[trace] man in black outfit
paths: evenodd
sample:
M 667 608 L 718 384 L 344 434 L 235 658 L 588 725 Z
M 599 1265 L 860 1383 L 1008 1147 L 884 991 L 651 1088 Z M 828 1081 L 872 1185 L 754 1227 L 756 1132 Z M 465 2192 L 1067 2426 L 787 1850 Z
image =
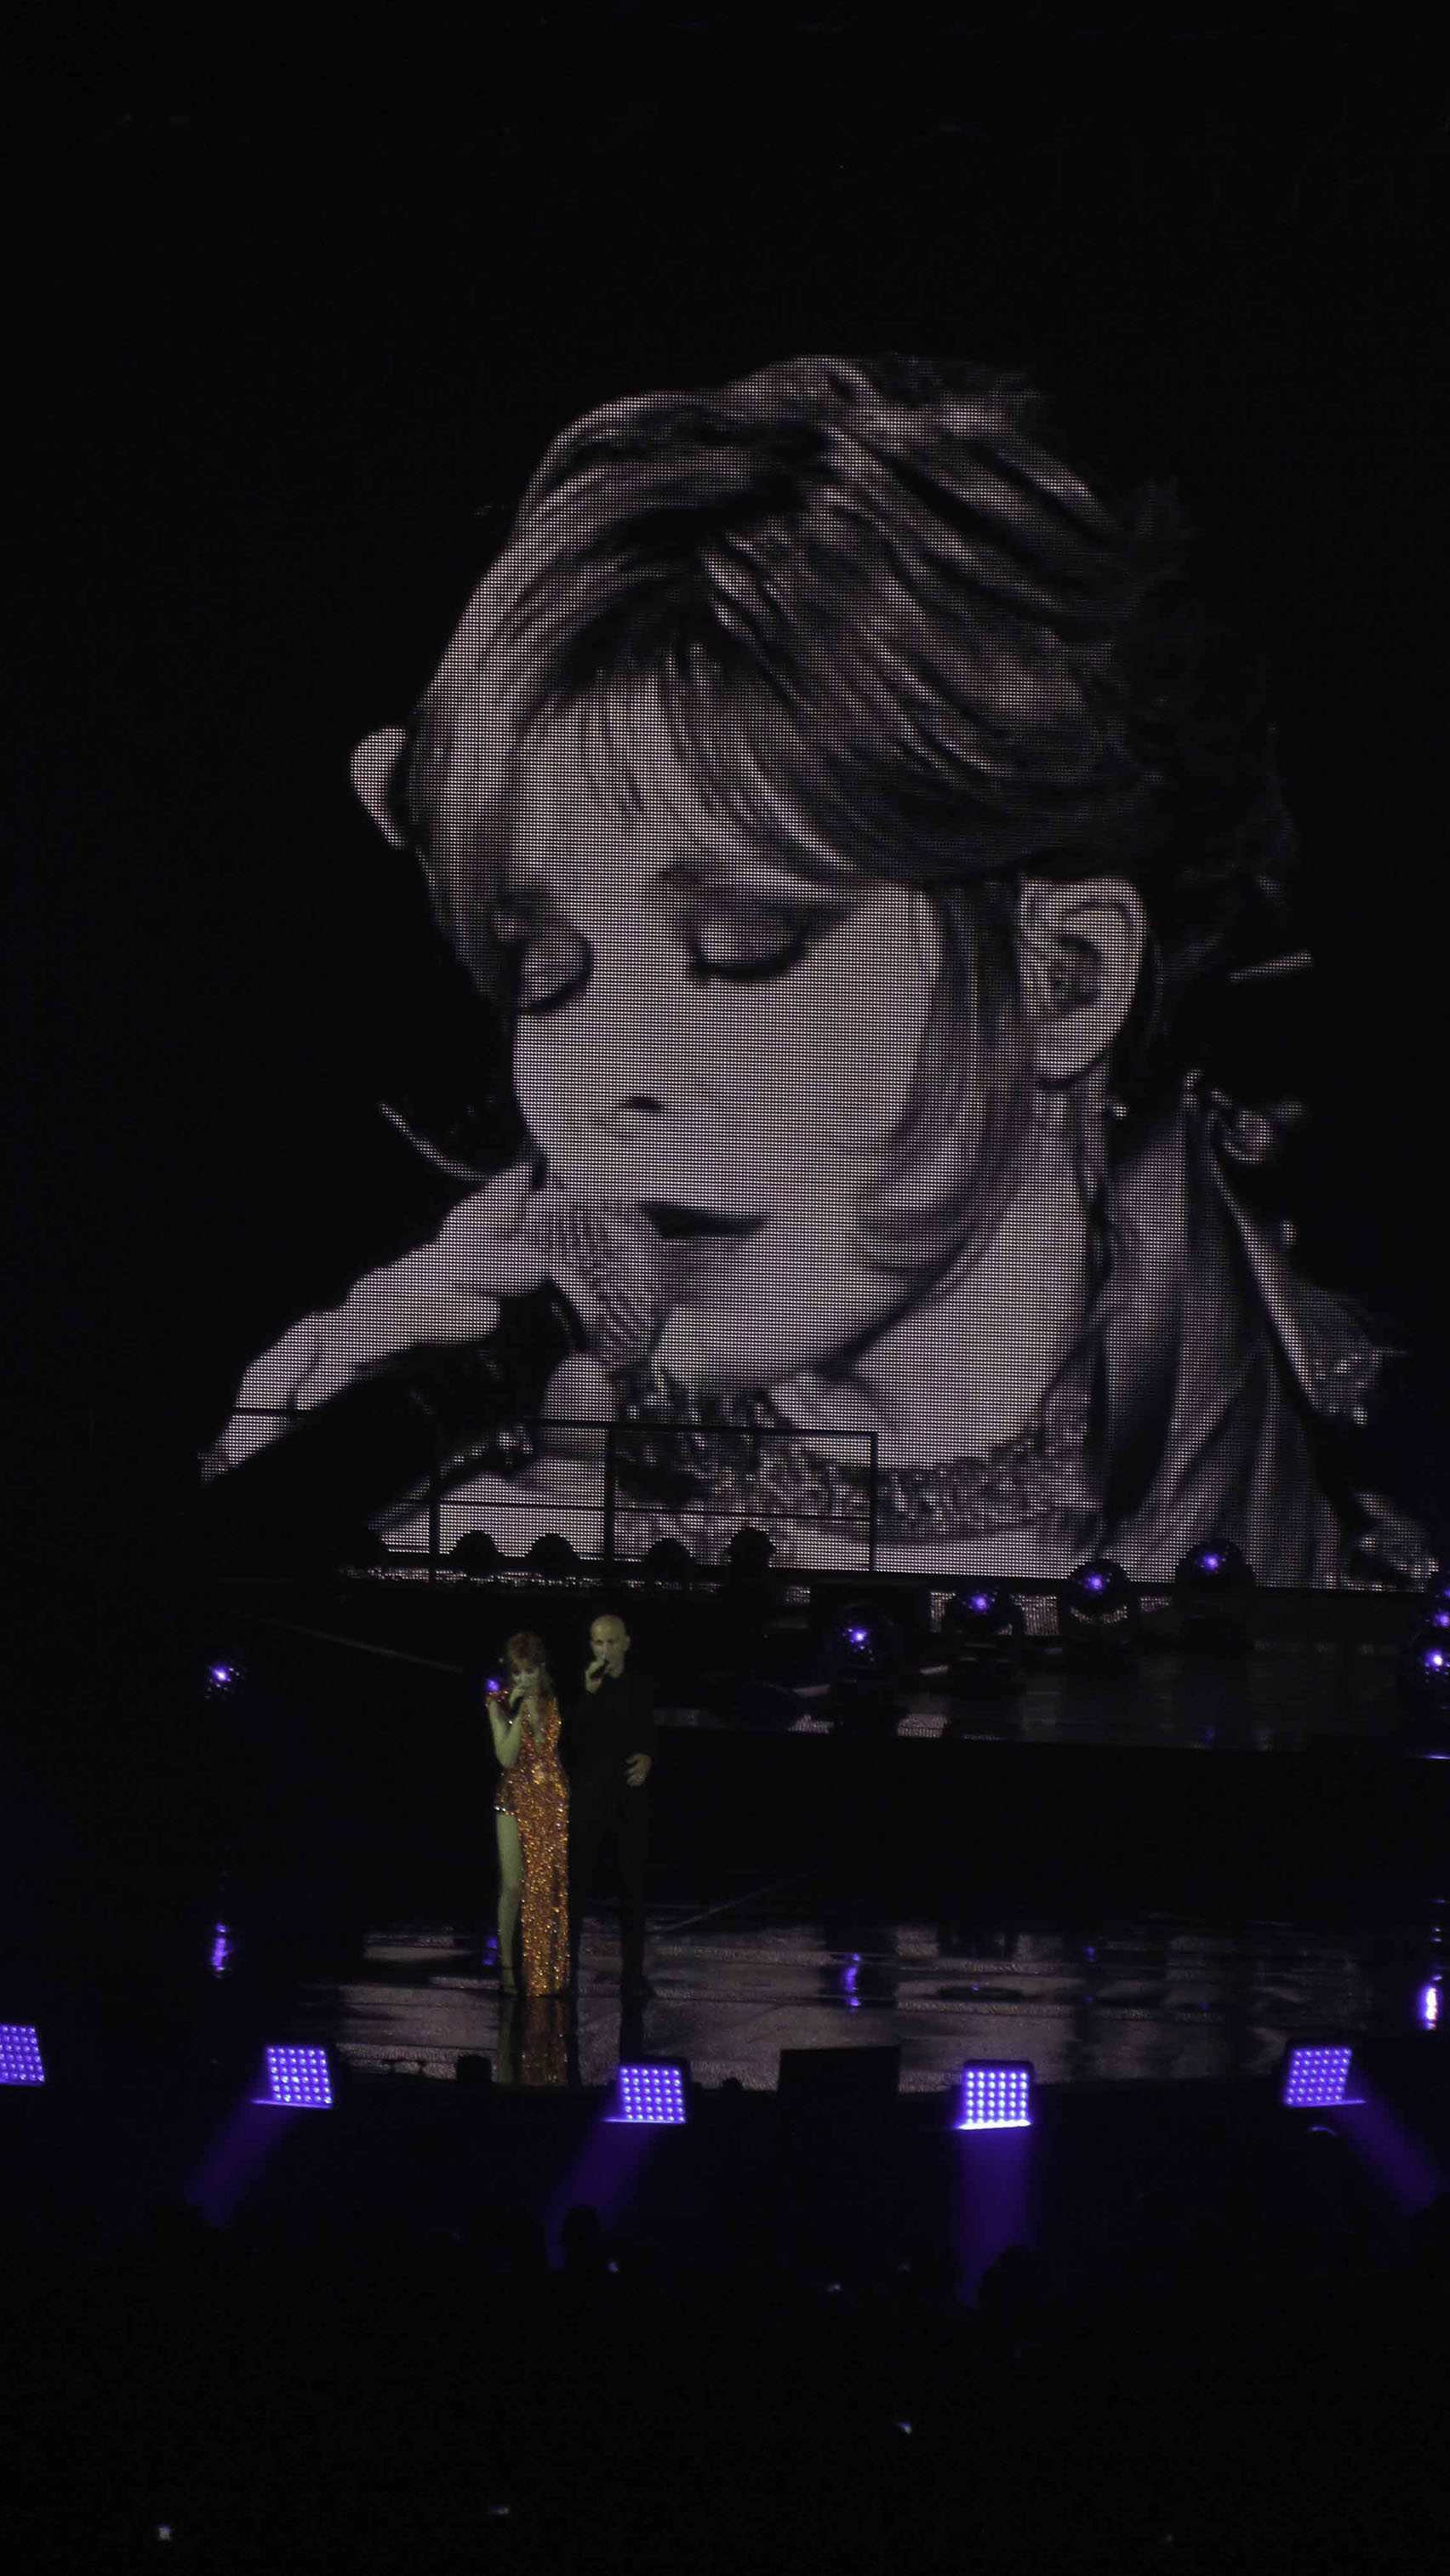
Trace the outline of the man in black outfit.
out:
M 625 1672 L 632 1639 L 622 1618 L 604 1612 L 590 1626 L 591 1658 L 581 1691 L 566 1715 L 561 1750 L 570 1785 L 569 1882 L 571 1963 L 576 1979 L 583 1915 L 606 1839 L 613 1839 L 621 1886 L 622 1990 L 626 2002 L 638 2004 L 651 1992 L 644 1975 L 644 1868 L 647 1838 L 646 1784 L 653 1762 L 656 1736 L 651 1685 L 643 1674 Z

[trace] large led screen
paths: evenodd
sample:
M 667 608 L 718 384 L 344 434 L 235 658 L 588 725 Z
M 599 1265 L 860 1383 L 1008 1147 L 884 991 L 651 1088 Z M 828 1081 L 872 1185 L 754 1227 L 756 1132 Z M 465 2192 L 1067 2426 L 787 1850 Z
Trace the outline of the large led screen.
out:
M 1294 1113 L 1239 1096 L 1212 1075 L 1214 1030 L 1287 994 L 1309 967 L 1296 899 L 1300 841 L 1278 760 L 1272 671 L 1203 594 L 1173 476 L 1118 480 L 1059 435 L 1050 389 L 990 364 L 807 355 L 692 391 L 642 389 L 562 426 L 540 459 L 417 705 L 358 739 L 352 783 L 379 834 L 426 883 L 437 929 L 478 994 L 500 1075 L 464 1134 L 394 1123 L 450 1190 L 443 1223 L 258 1352 L 204 1466 L 212 1490 L 267 1472 L 278 1495 L 335 1431 L 357 1465 L 356 1504 L 393 1549 L 449 1548 L 476 1530 L 516 1557 L 544 1530 L 628 1559 L 671 1537 L 713 1562 L 742 1525 L 766 1530 L 784 1564 L 1055 1577 L 1098 1550 L 1152 1581 L 1204 1541 L 1235 1542 L 1266 1584 L 1329 1586 L 1417 1581 L 1429 1560 L 1415 1521 L 1358 1478 L 1355 1441 L 1374 1412 L 1382 1355 L 1375 1324 L 1305 1269 L 1268 1185 Z

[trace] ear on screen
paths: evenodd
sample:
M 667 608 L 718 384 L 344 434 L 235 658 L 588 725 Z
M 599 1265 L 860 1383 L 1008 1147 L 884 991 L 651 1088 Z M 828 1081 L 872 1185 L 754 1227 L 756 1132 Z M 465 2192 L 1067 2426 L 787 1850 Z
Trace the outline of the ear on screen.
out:
M 1106 877 L 1063 884 L 1042 880 L 1026 889 L 1022 925 L 1023 951 L 1032 956 L 1036 971 L 1026 977 L 1034 1054 L 1039 1078 L 1051 1082 L 1074 1078 L 1108 1051 L 1127 1018 L 1136 991 L 1147 935 L 1147 921 L 1140 895 L 1129 881 Z

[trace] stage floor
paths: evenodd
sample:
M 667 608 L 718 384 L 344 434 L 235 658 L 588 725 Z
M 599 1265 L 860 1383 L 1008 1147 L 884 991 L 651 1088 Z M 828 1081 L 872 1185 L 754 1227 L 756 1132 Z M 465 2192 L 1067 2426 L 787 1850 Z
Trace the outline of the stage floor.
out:
M 1038 2083 L 1188 2082 L 1272 2077 L 1286 2042 L 1332 2033 L 1387 2036 L 1415 2029 L 1437 1949 L 1425 1922 L 1354 1929 L 1271 1920 L 1213 1922 L 1154 1913 L 1079 1924 L 1045 1919 L 949 1924 L 851 1909 L 804 1875 L 650 1906 L 647 1963 L 654 1996 L 633 2016 L 620 2015 L 617 1923 L 604 1911 L 586 1919 L 577 2000 L 510 2003 L 501 1997 L 478 1938 L 446 1924 L 421 1922 L 372 1930 L 354 1969 L 305 1981 L 297 1991 L 300 2034 L 325 2041 L 360 2074 L 405 2073 L 452 2079 L 460 2053 L 487 2056 L 497 2083 L 600 2085 L 625 2056 L 687 2058 L 698 2081 L 774 2090 L 782 2049 L 900 2045 L 900 2089 L 925 2093 L 950 2085 L 967 2057 L 1031 2061 Z
M 1393 1690 L 1397 1646 L 1376 1640 L 1275 1639 L 1238 1658 L 1203 1657 L 1159 1645 L 1102 1672 L 1068 1666 L 1056 1641 L 1037 1639 L 1017 1690 L 1002 1697 L 956 1697 L 943 1688 L 944 1674 L 928 1652 L 904 1681 L 892 1735 L 901 1740 L 932 1740 L 951 1734 L 959 1741 L 1197 1749 L 1228 1743 L 1256 1752 L 1299 1752 L 1320 1739 L 1383 1741 L 1402 1723 Z M 780 1731 L 795 1736 L 833 1733 L 824 1687 L 807 1685 L 794 1693 L 800 1712 Z M 717 1713 L 677 1706 L 661 1712 L 669 1728 L 724 1730 L 729 1722 Z
M 325 2039 L 360 2074 L 395 2068 L 452 2081 L 461 2055 L 487 2057 L 497 2084 L 598 2087 L 625 2056 L 684 2057 L 702 2082 L 774 2090 L 782 2049 L 899 2046 L 901 2090 L 926 2094 L 950 2085 L 965 2058 L 1028 2059 L 1045 2086 L 1267 2080 L 1292 2039 L 1409 2036 L 1439 1962 L 1434 1926 L 1449 1897 L 1450 1764 L 1410 1761 L 1398 1747 L 1392 1640 L 1381 1633 L 1265 1640 L 1254 1655 L 1221 1663 L 1156 1646 L 1114 1674 L 1082 1673 L 1042 1650 L 1011 1700 L 950 1701 L 924 1669 L 890 1735 L 836 1734 L 807 1707 L 787 1726 L 735 1726 L 670 1707 L 650 1792 L 649 2003 L 622 2023 L 609 1881 L 584 1928 L 580 1990 L 571 2004 L 504 2010 L 484 1947 L 493 1901 L 492 1758 L 457 1664 L 291 1626 L 256 1626 L 234 1686 L 157 1741 L 120 1724 L 75 1739 L 0 1734 L 0 1777 L 14 1857 L 0 1960 L 7 2017 L 54 2026 L 59 2057 L 123 2064 L 138 2027 L 158 2066 L 267 2034 Z

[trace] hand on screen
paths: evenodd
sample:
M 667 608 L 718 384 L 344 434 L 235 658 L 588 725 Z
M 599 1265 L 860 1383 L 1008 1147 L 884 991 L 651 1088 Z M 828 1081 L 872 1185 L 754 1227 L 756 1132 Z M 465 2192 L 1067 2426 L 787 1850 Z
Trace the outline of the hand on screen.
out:
M 371 1366 L 412 1349 L 479 1341 L 496 1329 L 502 1299 L 528 1294 L 550 1275 L 546 1254 L 521 1226 L 531 1187 L 526 1167 L 515 1166 L 455 1208 L 436 1237 L 400 1259 L 363 1275 L 339 1307 L 305 1317 L 252 1364 L 241 1381 L 235 1412 L 224 1434 L 225 1464 L 233 1465 L 287 1430 L 286 1414 L 246 1413 L 247 1406 L 310 1409 L 338 1393 Z

